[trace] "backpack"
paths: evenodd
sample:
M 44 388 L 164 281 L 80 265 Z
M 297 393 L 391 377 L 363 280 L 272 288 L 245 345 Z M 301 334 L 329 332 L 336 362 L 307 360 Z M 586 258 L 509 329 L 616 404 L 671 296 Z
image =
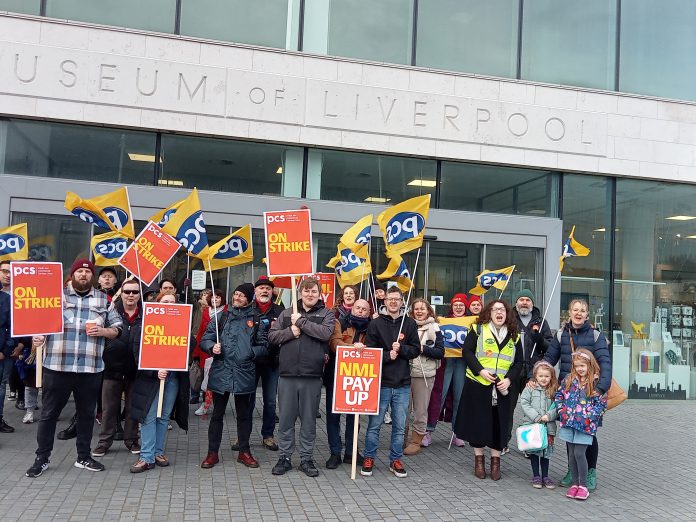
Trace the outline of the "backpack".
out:
M 601 332 L 595 328 L 593 326 L 593 339 L 595 343 L 598 341 Z M 565 329 L 566 328 L 562 328 L 557 331 L 556 336 L 560 346 L 562 335 L 562 334 Z M 570 331 L 569 334 L 570 336 Z

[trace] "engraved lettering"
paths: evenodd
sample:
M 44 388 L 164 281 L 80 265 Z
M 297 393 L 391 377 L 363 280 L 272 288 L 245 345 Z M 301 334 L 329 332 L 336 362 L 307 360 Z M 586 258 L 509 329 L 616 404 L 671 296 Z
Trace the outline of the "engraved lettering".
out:
M 328 90 L 324 90 L 324 116 L 329 117 L 337 117 L 337 114 L 330 113 L 329 114 L 327 104 L 328 106 Z
M 426 123 L 417 121 L 420 116 L 427 116 L 427 112 L 420 112 L 419 109 L 424 109 L 428 102 L 416 101 L 414 103 L 414 107 L 413 126 L 426 127 Z
M 179 73 L 178 100 L 181 100 L 181 96 L 182 86 L 184 87 L 189 97 L 189 101 L 193 101 L 196 95 L 201 88 L 202 90 L 202 102 L 205 103 L 206 99 L 206 89 L 207 75 L 203 75 L 201 79 L 195 88 L 192 92 L 184 77 L 182 73 Z
M 109 76 L 105 75 L 105 69 L 112 69 L 109 72 L 115 71 L 117 67 L 116 65 L 104 64 L 100 64 L 99 83 L 99 91 L 108 92 L 115 92 L 111 85 L 105 83 L 116 79 L 115 76 Z
M 358 118 L 359 100 L 359 95 L 360 94 L 356 93 L 355 98 L 355 120 L 359 119 Z
M 520 137 L 524 136 L 528 132 L 529 126 L 527 118 L 524 114 L 520 113 L 513 113 L 508 117 L 507 124 L 508 130 L 515 136 Z
M 275 106 L 278 106 L 278 100 L 281 100 L 286 99 L 280 94 L 285 93 L 285 89 L 276 89 L 275 92 Z
M 141 68 L 138 66 L 136 76 L 136 87 L 139 93 L 144 96 L 151 96 L 155 93 L 157 88 L 158 74 L 158 70 L 154 70 L 154 78 L 152 88 L 148 93 L 141 88 L 140 84 Z
M 20 55 L 17 53 L 15 56 L 14 74 L 19 81 L 23 83 L 30 83 L 34 81 L 37 74 L 38 57 L 36 54 L 34 57 L 33 71 L 30 77 L 21 77 L 19 73 L 19 61 Z
M 592 140 L 588 138 L 586 141 L 585 137 L 585 119 L 581 120 L 581 143 L 584 144 L 593 144 Z
M 556 117 L 552 117 L 547 120 L 545 126 L 545 133 L 547 137 L 551 140 L 555 142 L 560 141 L 565 135 L 566 130 L 564 122 L 560 119 Z M 557 123 L 554 125 L 549 125 L 553 122 Z
M 398 99 L 394 98 L 392 99 L 387 112 L 385 116 L 385 110 L 382 101 L 382 96 L 377 96 L 380 107 L 384 124 L 388 123 L 388 121 L 391 115 L 397 100 Z
M 262 88 L 258 87 L 253 87 L 249 92 L 249 98 L 251 102 L 257 105 L 262 104 L 265 100 L 265 92 Z
M 491 115 L 489 109 L 477 108 L 477 113 L 476 130 L 478 133 L 479 129 L 479 124 L 481 123 L 485 123 L 490 122 Z
M 452 126 L 455 130 L 459 131 L 460 130 L 454 122 L 453 120 L 459 116 L 459 108 L 454 105 L 444 104 L 444 110 L 443 129 L 445 128 L 448 121 Z M 450 109 L 453 109 L 453 114 L 449 114 Z
M 60 64 L 61 70 L 70 78 L 60 79 L 59 82 L 65 87 L 70 88 L 74 87 L 77 81 L 77 76 L 74 70 L 69 70 L 68 67 L 72 68 L 77 69 L 77 63 L 72 60 L 63 60 Z

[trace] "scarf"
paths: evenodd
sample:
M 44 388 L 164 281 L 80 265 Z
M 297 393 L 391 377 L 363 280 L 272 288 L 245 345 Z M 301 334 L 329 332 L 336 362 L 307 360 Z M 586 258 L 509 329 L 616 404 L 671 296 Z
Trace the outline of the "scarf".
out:
M 351 314 L 350 313 L 348 317 L 348 323 L 355 328 L 355 332 L 354 336 L 353 343 L 359 342 L 360 335 L 366 331 L 370 319 L 369 317 L 363 318 L 357 317 Z
M 496 339 L 499 345 L 500 345 L 507 335 L 508 330 L 506 325 L 502 325 L 498 331 L 493 322 L 491 321 L 489 325 L 490 330 Z
M 265 314 L 271 307 L 273 303 L 270 299 L 266 304 L 262 303 L 257 300 L 255 300 L 257 308 L 258 308 L 261 313 L 261 314 Z

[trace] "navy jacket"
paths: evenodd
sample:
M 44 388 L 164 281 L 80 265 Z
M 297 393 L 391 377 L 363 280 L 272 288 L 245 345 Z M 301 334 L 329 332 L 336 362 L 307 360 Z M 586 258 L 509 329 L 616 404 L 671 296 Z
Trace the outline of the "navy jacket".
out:
M 0 290 L 0 352 L 4 354 L 6 358 L 10 356 L 15 345 L 14 341 L 10 336 L 11 329 L 10 326 L 11 296 L 7 293 Z
M 543 324 L 540 311 L 537 307 L 533 307 L 529 323 L 525 326 L 521 319 L 517 310 L 513 307 L 513 313 L 517 319 L 518 327 L 522 335 L 523 360 L 524 364 L 522 373 L 523 385 L 530 378 L 534 366 L 538 361 L 542 360 L 545 353 L 553 338 L 553 334 L 547 321 L 543 318 Z M 534 332 L 536 326 L 538 330 Z
M 601 393 L 606 393 L 611 386 L 612 372 L 612 362 L 606 338 L 600 331 L 595 343 L 595 330 L 587 320 L 579 329 L 572 328 L 570 321 L 563 326 L 560 344 L 557 336 L 554 336 L 544 356 L 544 360 L 555 366 L 560 360 L 560 370 L 559 381 L 561 381 L 570 373 L 572 352 L 570 341 L 570 336 L 572 336 L 575 349 L 586 348 L 592 352 L 600 368 L 600 377 L 597 387 Z

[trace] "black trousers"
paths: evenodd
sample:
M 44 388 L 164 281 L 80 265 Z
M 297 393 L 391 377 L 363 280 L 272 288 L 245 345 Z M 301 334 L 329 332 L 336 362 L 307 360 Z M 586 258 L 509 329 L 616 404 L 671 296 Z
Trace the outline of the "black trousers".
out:
M 43 407 L 37 433 L 37 439 L 38 447 L 36 451 L 37 456 L 49 457 L 53 448 L 57 421 L 72 392 L 74 398 L 77 417 L 77 438 L 76 443 L 78 459 L 84 459 L 90 457 L 90 446 L 92 437 L 97 397 L 102 379 L 102 373 L 87 373 L 59 372 L 43 368 L 43 392 L 42 399 Z
M 10 391 L 17 392 L 17 401 L 25 401 L 25 386 L 24 382 L 20 379 L 19 374 L 17 368 L 14 364 L 10 376 L 9 383 Z
M 250 398 L 251 394 L 234 395 L 237 424 L 237 434 L 239 442 L 239 453 L 250 453 L 250 446 L 249 441 L 252 428 L 252 420 L 253 406 Z M 223 424 L 223 420 L 229 400 L 230 394 L 228 391 L 223 394 L 213 392 L 213 413 L 210 421 L 208 433 L 209 443 L 208 452 L 218 453 L 222 438 Z

